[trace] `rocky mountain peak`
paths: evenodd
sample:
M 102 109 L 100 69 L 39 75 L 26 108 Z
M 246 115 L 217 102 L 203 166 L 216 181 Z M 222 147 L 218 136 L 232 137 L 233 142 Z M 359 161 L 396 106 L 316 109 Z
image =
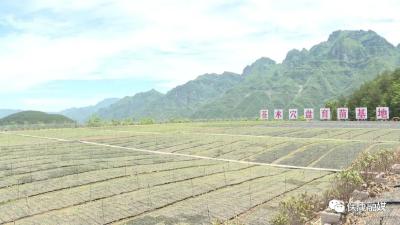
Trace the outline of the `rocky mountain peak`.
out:
M 276 62 L 273 60 L 267 57 L 262 57 L 258 59 L 255 62 L 250 65 L 246 66 L 243 71 L 243 75 L 246 76 L 249 74 L 253 73 L 254 70 L 263 70 L 268 69 L 268 68 L 273 66 L 276 65 Z
M 306 59 L 309 53 L 306 49 L 304 49 L 304 48 L 300 51 L 296 49 L 290 50 L 287 54 L 283 62 L 283 64 L 290 65 L 295 65 L 303 62 L 307 60 Z

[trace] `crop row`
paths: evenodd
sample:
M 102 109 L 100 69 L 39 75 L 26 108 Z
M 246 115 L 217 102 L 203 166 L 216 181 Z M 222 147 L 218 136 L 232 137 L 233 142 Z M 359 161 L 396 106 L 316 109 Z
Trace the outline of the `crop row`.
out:
M 391 150 L 396 147 L 397 143 L 387 143 L 356 141 L 334 140 L 336 139 L 323 140 L 293 139 L 284 139 L 271 137 L 267 138 L 259 138 L 239 136 L 217 136 L 205 134 L 198 135 L 196 139 L 193 135 L 187 134 L 182 135 L 182 140 L 175 141 L 174 136 L 164 135 L 153 135 L 144 141 L 139 142 L 125 138 L 121 140 L 115 138 L 109 143 L 107 139 L 99 141 L 103 143 L 130 148 L 134 151 L 135 148 L 185 154 L 227 159 L 242 160 L 265 163 L 273 163 L 298 166 L 313 166 L 339 169 L 348 166 L 352 160 L 356 158 L 360 152 L 371 149 L 386 147 Z
M 226 166 L 216 165 L 208 167 L 208 173 L 204 174 L 203 168 L 189 169 L 178 171 L 172 177 L 170 172 L 163 172 L 138 176 L 141 185 L 137 185 L 137 177 L 122 178 L 111 182 L 103 182 L 96 184 L 64 190 L 60 193 L 54 192 L 41 196 L 36 196 L 15 201 L 0 207 L 0 210 L 7 210 L 11 208 L 20 210 L 13 211 L 12 217 L 0 218 L 5 222 L 16 221 L 20 224 L 28 224 L 43 221 L 72 224 L 71 221 L 58 221 L 50 220 L 66 214 L 71 216 L 79 214 L 80 218 L 88 224 L 92 224 L 97 221 L 105 224 L 125 220 L 130 220 L 148 213 L 153 213 L 161 209 L 170 207 L 176 209 L 175 204 L 184 204 L 190 200 L 195 200 L 192 209 L 200 210 L 207 206 L 214 216 L 220 218 L 229 218 L 260 203 L 297 187 L 308 181 L 326 175 L 325 173 L 315 172 L 306 172 L 301 180 L 298 171 L 287 171 L 276 169 L 256 167 L 236 166 L 231 165 L 228 171 Z M 229 205 L 242 205 L 231 212 Z M 39 203 L 40 207 L 30 207 L 31 202 Z M 298 179 L 297 182 L 289 182 L 290 179 Z

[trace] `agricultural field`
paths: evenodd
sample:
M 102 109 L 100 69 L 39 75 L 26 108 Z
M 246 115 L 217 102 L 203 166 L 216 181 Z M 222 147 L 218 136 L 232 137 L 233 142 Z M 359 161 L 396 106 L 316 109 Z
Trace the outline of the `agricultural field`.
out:
M 125 126 L 90 128 L 69 128 L 11 131 L 0 132 L 0 224 L 133 224 L 209 224 L 217 220 L 237 220 L 250 225 L 268 224 L 283 199 L 306 191 L 310 193 L 321 193 L 329 187 L 330 181 L 336 172 L 348 166 L 363 151 L 376 151 L 382 149 L 397 149 L 400 145 L 400 126 L 396 123 L 360 122 L 293 122 L 228 121 L 224 122 L 208 122 Z

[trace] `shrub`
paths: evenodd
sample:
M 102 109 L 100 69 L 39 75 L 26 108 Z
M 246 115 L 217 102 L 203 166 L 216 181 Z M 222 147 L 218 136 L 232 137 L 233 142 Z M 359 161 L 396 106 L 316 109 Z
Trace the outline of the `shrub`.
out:
M 143 125 L 154 124 L 154 120 L 150 118 L 143 118 L 140 120 L 140 124 Z
M 111 124 L 114 126 L 122 125 L 120 124 L 122 123 L 118 120 L 113 120 L 115 119 L 111 120 Z
M 87 126 L 92 127 L 99 127 L 103 125 L 104 123 L 105 122 L 101 120 L 101 118 L 95 115 L 91 116 L 87 122 Z
M 300 115 L 298 118 L 299 121 L 306 121 L 306 118 L 305 120 L 304 115 Z
M 168 123 L 185 123 L 190 122 L 190 120 L 185 118 L 173 118 L 169 120 L 168 119 Z
M 377 155 L 372 155 L 372 154 L 368 152 L 364 152 L 352 163 L 351 168 L 352 168 L 358 171 L 360 171 L 362 177 L 364 181 L 370 180 L 372 177 L 373 166 L 377 160 L 378 160 Z
M 328 200 L 335 198 L 335 199 L 339 199 L 344 201 L 348 201 L 349 200 L 351 195 L 354 190 L 360 188 L 364 181 L 362 177 L 359 172 L 353 169 L 347 169 L 336 174 L 333 180 L 333 184 L 332 189 L 328 191 L 325 195 L 325 202 L 326 204 Z
M 400 150 L 397 150 L 394 154 L 394 162 L 396 163 L 400 163 Z
M 389 172 L 392 164 L 394 164 L 400 160 L 399 151 L 396 152 L 387 150 L 382 150 L 376 153 L 364 152 L 355 160 L 351 166 L 355 170 L 359 171 L 364 181 L 367 182 L 371 181 L 376 174 L 376 173 L 385 172 L 385 173 Z
M 383 150 L 377 153 L 377 159 L 373 168 L 373 170 L 377 171 L 378 172 L 389 172 L 391 168 L 391 165 L 397 163 L 395 162 L 399 162 L 396 155 L 398 154 L 400 154 L 395 152 L 387 150 Z
M 121 121 L 122 126 L 123 125 L 133 125 L 134 123 L 134 119 L 130 118 L 127 118 Z
M 271 219 L 271 224 L 276 225 L 286 225 L 290 224 L 289 221 L 288 215 L 281 212 L 280 213 L 273 217 L 272 221 Z
M 304 224 L 311 219 L 316 216 L 316 212 L 322 209 L 323 206 L 320 199 L 317 195 L 311 195 L 304 193 L 297 197 L 292 197 L 280 203 L 279 210 L 280 212 L 270 221 L 274 225 L 300 225 Z
M 352 192 L 356 189 L 360 189 L 363 183 L 369 183 L 377 173 L 384 172 L 386 173 L 390 171 L 391 165 L 396 163 L 400 161 L 400 151 L 381 150 L 381 151 L 375 153 L 365 152 L 360 155 L 351 165 L 348 169 L 341 172 L 337 173 L 333 180 L 333 184 L 332 188 L 325 193 L 324 199 L 325 203 L 331 199 L 335 198 L 341 200 L 348 201 L 350 197 Z

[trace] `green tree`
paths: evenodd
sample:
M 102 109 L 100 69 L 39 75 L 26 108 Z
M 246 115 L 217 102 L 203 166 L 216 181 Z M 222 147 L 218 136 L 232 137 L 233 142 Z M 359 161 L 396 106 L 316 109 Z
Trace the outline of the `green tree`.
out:
M 143 118 L 140 120 L 140 124 L 143 125 L 154 124 L 154 120 L 151 118 Z
M 376 107 L 381 106 L 386 106 L 390 108 L 390 117 L 400 117 L 400 69 L 398 69 L 393 72 L 385 72 L 380 75 L 373 80 L 365 83 L 357 90 L 347 97 L 348 98 L 341 97 L 336 100 L 333 100 L 326 102 L 326 106 L 331 108 L 335 112 L 337 107 L 343 106 L 347 106 L 349 109 L 349 119 L 354 120 L 355 118 L 355 107 L 368 107 L 368 118 L 371 119 L 376 118 Z M 333 117 L 336 117 L 336 113 L 333 113 Z
M 88 120 L 86 124 L 88 125 L 86 126 L 93 127 L 97 127 L 102 126 L 104 122 L 101 119 L 101 118 L 96 115 L 92 115 Z

